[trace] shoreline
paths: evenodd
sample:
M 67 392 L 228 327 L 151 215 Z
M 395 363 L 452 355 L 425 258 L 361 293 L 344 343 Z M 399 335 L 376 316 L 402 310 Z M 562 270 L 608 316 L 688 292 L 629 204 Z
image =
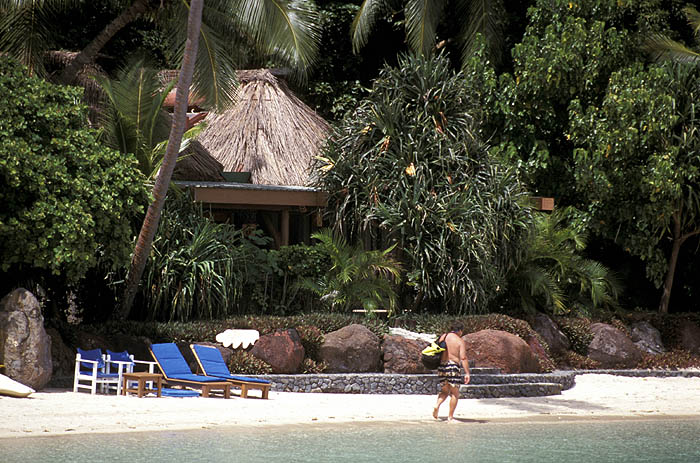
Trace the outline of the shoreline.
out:
M 270 399 L 248 398 L 162 398 L 76 393 L 63 389 L 48 389 L 24 398 L 0 397 L 0 413 L 4 417 L 0 426 L 0 439 L 104 433 L 175 431 L 285 425 L 401 422 L 436 423 L 430 415 L 437 397 L 432 395 L 400 395 L 270 392 Z M 556 396 L 488 399 L 461 399 L 455 412 L 456 425 L 511 423 L 631 420 L 700 420 L 700 378 L 670 377 L 623 377 L 606 374 L 584 374 L 576 376 L 576 385 Z M 439 422 L 443 423 L 447 413 L 447 404 L 442 405 Z

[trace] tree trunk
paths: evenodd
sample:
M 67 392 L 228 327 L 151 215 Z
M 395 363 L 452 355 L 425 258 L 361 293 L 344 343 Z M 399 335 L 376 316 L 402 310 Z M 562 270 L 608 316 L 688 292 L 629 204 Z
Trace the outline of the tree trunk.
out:
M 663 288 L 663 291 L 659 306 L 659 314 L 668 314 L 669 303 L 674 279 L 675 271 L 681 247 L 686 238 L 681 236 L 681 226 L 679 213 L 674 213 L 673 218 L 674 223 L 673 232 L 673 242 L 669 265 Z
M 151 247 L 158 225 L 168 189 L 179 151 L 181 142 L 185 129 L 190 85 L 192 80 L 201 26 L 203 0 L 191 0 L 187 28 L 187 38 L 183 60 L 178 80 L 172 125 L 167 147 L 160 170 L 153 189 L 153 202 L 149 207 L 136 244 L 121 304 L 116 314 L 118 318 L 125 319 L 129 317 L 138 286 L 150 253 Z
M 64 68 L 59 77 L 59 83 L 66 85 L 70 85 L 74 83 L 78 72 L 86 65 L 94 61 L 97 54 L 113 36 L 127 25 L 132 22 L 148 10 L 148 0 L 135 0 L 130 7 L 125 10 L 116 18 L 110 23 Z

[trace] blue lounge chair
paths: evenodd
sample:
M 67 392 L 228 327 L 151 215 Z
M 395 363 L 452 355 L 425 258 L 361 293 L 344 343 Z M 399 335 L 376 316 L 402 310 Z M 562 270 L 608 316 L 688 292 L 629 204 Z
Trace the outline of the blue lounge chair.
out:
M 223 390 L 225 398 L 230 398 L 230 384 L 219 378 L 193 374 L 189 366 L 176 345 L 173 343 L 162 343 L 160 344 L 152 344 L 149 349 L 154 359 L 157 363 L 163 375 L 164 382 L 171 385 L 176 385 L 196 388 L 201 389 L 202 397 L 208 397 L 211 390 Z
M 235 386 L 241 388 L 241 397 L 248 398 L 248 390 L 253 389 L 260 389 L 263 399 L 268 399 L 271 382 L 266 380 L 244 376 L 237 376 L 231 374 L 219 350 L 215 347 L 195 344 L 190 346 L 202 372 L 209 377 L 214 377 L 231 382 Z

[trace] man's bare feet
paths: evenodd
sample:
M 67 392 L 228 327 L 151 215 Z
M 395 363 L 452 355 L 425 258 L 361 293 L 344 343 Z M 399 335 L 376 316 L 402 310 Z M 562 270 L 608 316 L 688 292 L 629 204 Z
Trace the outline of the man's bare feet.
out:
M 439 408 L 435 407 L 432 414 L 433 418 L 437 420 L 438 418 L 438 409 Z

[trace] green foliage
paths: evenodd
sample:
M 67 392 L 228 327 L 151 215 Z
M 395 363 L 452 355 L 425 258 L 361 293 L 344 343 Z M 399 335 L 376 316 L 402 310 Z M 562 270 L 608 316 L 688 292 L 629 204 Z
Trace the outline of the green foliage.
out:
M 170 202 L 162 215 L 150 258 L 145 269 L 142 290 L 145 317 L 154 320 L 189 320 L 199 318 L 222 318 L 231 313 L 239 297 L 246 278 L 247 262 L 254 259 L 258 251 L 257 247 L 244 237 L 241 231 L 227 224 L 217 224 L 207 219 L 194 209 L 187 199 Z
M 525 193 L 514 170 L 504 166 L 489 156 L 483 143 L 474 136 L 477 125 L 470 112 L 474 105 L 460 75 L 451 71 L 447 60 L 442 57 L 428 59 L 404 57 L 397 68 L 385 67 L 373 86 L 370 96 L 364 100 L 353 116 L 345 119 L 326 150 L 320 170 L 323 174 L 321 184 L 328 192 L 336 226 L 352 240 L 362 239 L 367 243 L 397 243 L 395 253 L 407 272 L 407 283 L 401 295 L 419 301 L 425 297 L 429 305 L 453 312 L 483 311 L 501 283 L 504 271 L 515 258 L 520 239 L 529 221 L 529 209 L 523 205 Z
M 79 104 L 80 92 L 76 89 L 56 86 L 26 75 L 26 70 L 6 58 L 0 58 L 0 101 L 5 102 L 0 109 L 0 257 L 3 271 L 24 271 L 33 269 L 62 275 L 69 281 L 78 281 L 100 261 L 116 266 L 125 265 L 129 259 L 133 234 L 132 224 L 142 212 L 146 197 L 143 180 L 132 161 L 99 144 L 94 130 L 88 128 L 86 110 Z
M 403 14 L 401 24 L 405 27 L 406 41 L 410 52 L 427 57 L 449 42 L 455 41 L 463 62 L 470 56 L 477 36 L 485 36 L 489 44 L 489 53 L 493 61 L 498 61 L 501 54 L 503 38 L 503 20 L 504 14 L 502 2 L 494 0 L 485 2 L 476 2 L 464 0 L 456 0 L 452 2 L 436 1 L 431 2 L 408 0 L 399 2 L 391 0 L 363 0 L 352 26 L 352 36 L 353 48 L 356 52 L 367 44 L 377 18 L 381 15 L 396 15 L 399 11 Z M 449 19 L 455 19 L 459 29 L 444 31 L 443 23 L 450 23 Z M 436 46 L 437 40 L 441 40 L 441 46 Z
M 326 362 L 318 362 L 313 360 L 309 358 L 305 358 L 302 364 L 302 373 L 309 374 L 314 374 L 323 373 L 327 367 Z
M 575 318 L 567 317 L 557 317 L 555 321 L 561 330 L 568 338 L 571 346 L 571 350 L 580 355 L 585 356 L 588 354 L 588 347 L 593 339 L 593 334 L 590 328 L 591 324 L 591 320 L 584 317 Z
M 392 281 L 399 282 L 401 267 L 390 254 L 394 246 L 382 251 L 364 251 L 361 246 L 350 246 L 342 237 L 327 228 L 311 236 L 319 241 L 319 246 L 330 256 L 331 264 L 329 271 L 315 279 L 307 278 L 300 280 L 299 285 L 314 292 L 333 310 L 347 311 L 360 305 L 369 312 L 385 307 L 391 314 L 396 304 L 396 295 L 392 286 Z
M 526 173 L 533 190 L 538 193 L 556 197 L 559 202 L 572 203 L 575 198 L 571 188 L 571 158 L 565 154 L 571 151 L 571 145 L 564 136 L 568 126 L 569 115 L 567 109 L 571 100 L 577 99 L 585 105 L 599 100 L 604 91 L 609 75 L 630 59 L 631 42 L 627 32 L 610 27 L 598 14 L 606 11 L 608 7 L 591 8 L 591 4 L 601 5 L 607 2 L 567 2 L 558 0 L 537 2 L 537 7 L 529 9 L 529 25 L 521 42 L 512 49 L 514 74 L 504 74 L 500 80 L 499 102 L 492 117 L 497 135 L 494 141 L 495 153 L 519 165 Z
M 273 372 L 271 366 L 262 360 L 261 360 L 244 350 L 235 349 L 229 360 L 228 365 L 229 370 L 232 374 L 251 375 L 259 375 L 270 374 Z
M 578 165 L 575 171 L 577 192 L 588 205 L 592 228 L 600 234 L 611 236 L 629 253 L 645 260 L 648 278 L 660 287 L 673 269 L 669 262 L 676 258 L 681 245 L 689 238 L 700 233 L 700 198 L 697 193 L 700 186 L 700 126 L 695 106 L 700 99 L 699 84 L 700 68 L 677 65 L 645 68 L 638 64 L 614 73 L 609 82 L 607 95 L 600 106 L 583 107 L 575 102 L 571 108 L 570 138 L 578 147 L 573 154 Z M 672 255 L 666 250 L 669 239 L 677 246 Z
M 326 274 L 330 264 L 330 259 L 326 251 L 319 246 L 298 245 L 284 246 L 277 250 L 260 250 L 257 254 L 257 259 L 251 259 L 244 290 L 250 297 L 246 303 L 241 302 L 245 311 L 252 313 L 284 315 L 306 311 L 320 310 L 322 306 L 321 302 L 309 291 L 304 290 L 296 283 L 304 278 L 317 279 Z
M 581 254 L 586 247 L 587 237 L 582 230 L 571 223 L 570 215 L 576 212 L 565 209 L 559 209 L 551 214 L 543 213 L 535 214 L 531 235 L 519 265 L 510 272 L 506 293 L 500 304 L 506 307 L 515 305 L 520 309 L 530 312 L 540 310 L 555 314 L 590 315 L 593 311 L 616 308 L 616 301 L 619 290 L 619 283 L 607 268 L 595 261 L 584 258 Z
M 304 348 L 306 357 L 315 361 L 319 361 L 320 348 L 324 340 L 323 332 L 318 328 L 314 326 L 303 325 L 294 327 L 300 336 L 302 345 Z
M 349 111 L 353 111 L 366 91 L 359 80 L 366 82 L 369 74 L 373 74 L 374 70 L 369 70 L 361 55 L 353 54 L 351 43 L 348 37 L 352 20 L 357 10 L 357 6 L 347 2 L 333 2 L 317 2 L 320 16 L 322 33 L 320 41 L 323 45 L 323 52 L 319 56 L 307 89 L 306 86 L 297 90 L 307 92 L 308 98 L 302 98 L 308 104 L 313 107 L 321 116 L 330 121 L 338 121 Z
M 175 80 L 164 87 L 158 78 L 156 70 L 146 67 L 143 60 L 136 60 L 120 70 L 114 79 L 98 76 L 96 78 L 106 96 L 106 103 L 101 115 L 100 124 L 105 134 L 105 140 L 108 145 L 124 154 L 134 155 L 138 161 L 139 168 L 146 178 L 154 179 L 164 152 L 155 151 L 157 144 L 168 139 L 171 118 L 163 109 L 163 104 L 170 90 L 174 87 Z

